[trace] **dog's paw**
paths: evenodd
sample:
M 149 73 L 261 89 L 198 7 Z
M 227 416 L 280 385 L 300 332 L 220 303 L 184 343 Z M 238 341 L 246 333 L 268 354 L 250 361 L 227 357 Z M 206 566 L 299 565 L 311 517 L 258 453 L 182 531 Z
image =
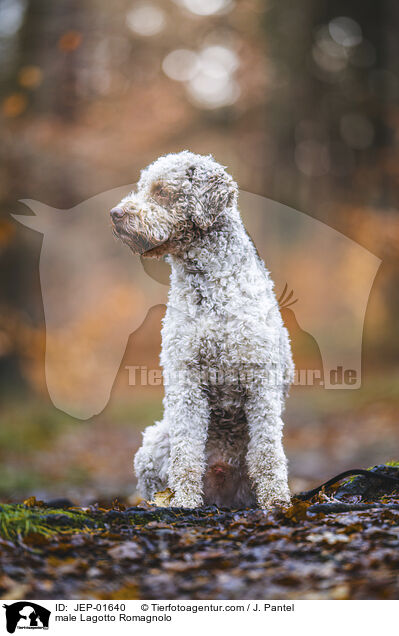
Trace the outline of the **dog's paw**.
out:
M 273 486 L 269 484 L 267 488 L 260 489 L 260 492 L 258 492 L 258 503 L 261 508 L 267 509 L 271 509 L 277 506 L 285 506 L 290 504 L 291 498 L 290 492 L 286 484 L 277 484 Z

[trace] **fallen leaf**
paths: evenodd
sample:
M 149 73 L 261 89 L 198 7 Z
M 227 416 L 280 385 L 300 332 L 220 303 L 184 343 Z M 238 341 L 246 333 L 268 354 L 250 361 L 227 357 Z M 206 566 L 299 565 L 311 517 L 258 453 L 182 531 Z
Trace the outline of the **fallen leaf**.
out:
M 23 504 L 28 507 L 42 507 L 45 505 L 43 501 L 39 500 L 37 500 L 35 496 L 32 496 L 23 501 Z
M 281 508 L 281 511 L 284 517 L 296 523 L 303 520 L 307 519 L 307 510 L 311 504 L 307 502 L 296 500 L 293 504 L 286 508 Z
M 108 554 L 114 559 L 120 560 L 124 559 L 135 560 L 140 558 L 142 554 L 142 550 L 135 542 L 131 541 L 125 541 L 108 550 Z
M 172 499 L 174 495 L 173 491 L 172 491 L 168 488 L 167 487 L 164 491 L 160 491 L 154 494 L 154 503 L 156 506 L 163 507 L 169 507 L 171 504 Z
M 338 543 L 346 543 L 350 541 L 350 539 L 347 535 L 341 534 L 336 534 L 330 531 L 326 531 L 318 534 L 311 534 L 307 535 L 306 539 L 311 542 L 316 543 L 322 542 L 326 542 L 331 545 Z

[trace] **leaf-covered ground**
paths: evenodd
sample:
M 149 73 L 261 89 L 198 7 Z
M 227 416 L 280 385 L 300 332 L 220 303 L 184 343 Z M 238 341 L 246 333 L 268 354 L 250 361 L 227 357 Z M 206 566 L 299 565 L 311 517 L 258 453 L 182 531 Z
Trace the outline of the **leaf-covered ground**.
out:
M 169 511 L 151 507 L 138 507 L 131 459 L 141 441 L 141 431 L 159 417 L 163 406 L 151 394 L 141 403 L 124 405 L 118 400 L 92 422 L 79 422 L 43 405 L 20 401 L 3 410 L 0 435 L 0 598 L 221 598 L 398 598 L 399 588 L 399 510 L 392 508 L 343 512 L 328 511 L 298 502 L 286 511 L 226 511 L 207 508 L 199 511 Z M 378 387 L 375 381 L 359 391 L 343 391 L 339 398 L 310 391 L 308 396 L 292 394 L 286 416 L 284 443 L 289 459 L 291 488 L 294 493 L 311 487 L 348 468 L 373 465 L 396 457 L 399 439 L 397 422 L 399 381 L 383 379 Z M 399 498 L 385 489 L 372 488 L 355 477 L 347 486 L 311 500 L 315 505 L 334 504 L 334 499 L 354 505 L 375 501 L 399 506 Z M 30 496 L 49 503 L 39 507 Z M 54 501 L 58 497 L 68 497 L 70 502 Z M 111 503 L 118 496 L 120 504 Z
M 195 510 L 159 508 L 147 505 L 132 507 L 119 502 L 107 507 L 93 506 L 84 509 L 73 507 L 66 501 L 43 503 L 31 498 L 20 504 L 1 504 L 0 577 L 0 594 L 3 599 L 87 598 L 126 599 L 130 598 L 231 599 L 259 598 L 304 599 L 395 599 L 399 598 L 399 497 L 390 486 L 357 477 L 339 488 L 319 495 L 310 502 L 295 500 L 291 506 L 267 512 L 260 510 L 221 510 L 214 507 Z M 362 508 L 371 502 L 380 507 L 340 512 L 336 505 Z M 399 473 L 399 469 L 391 467 L 390 472 Z M 328 510 L 334 505 L 338 512 Z

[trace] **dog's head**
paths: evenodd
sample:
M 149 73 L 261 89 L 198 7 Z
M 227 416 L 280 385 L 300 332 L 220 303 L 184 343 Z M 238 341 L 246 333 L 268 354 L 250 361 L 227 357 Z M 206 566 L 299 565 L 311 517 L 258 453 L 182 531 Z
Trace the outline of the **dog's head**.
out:
M 136 192 L 132 192 L 110 211 L 114 233 L 135 252 L 148 256 L 157 256 L 184 251 L 198 233 L 208 230 L 223 213 L 228 213 L 235 204 L 237 196 L 237 185 L 229 174 L 210 156 L 198 155 L 187 151 L 176 154 L 171 154 L 161 157 L 142 171 Z

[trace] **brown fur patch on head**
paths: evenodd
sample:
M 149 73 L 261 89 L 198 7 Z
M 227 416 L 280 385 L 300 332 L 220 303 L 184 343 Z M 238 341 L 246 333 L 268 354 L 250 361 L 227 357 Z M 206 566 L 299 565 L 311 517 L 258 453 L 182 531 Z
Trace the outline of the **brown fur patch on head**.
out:
M 171 203 L 175 197 L 175 193 L 172 192 L 168 186 L 164 181 L 155 181 L 151 186 L 150 190 L 150 194 L 156 201 L 162 205 L 166 205 Z

